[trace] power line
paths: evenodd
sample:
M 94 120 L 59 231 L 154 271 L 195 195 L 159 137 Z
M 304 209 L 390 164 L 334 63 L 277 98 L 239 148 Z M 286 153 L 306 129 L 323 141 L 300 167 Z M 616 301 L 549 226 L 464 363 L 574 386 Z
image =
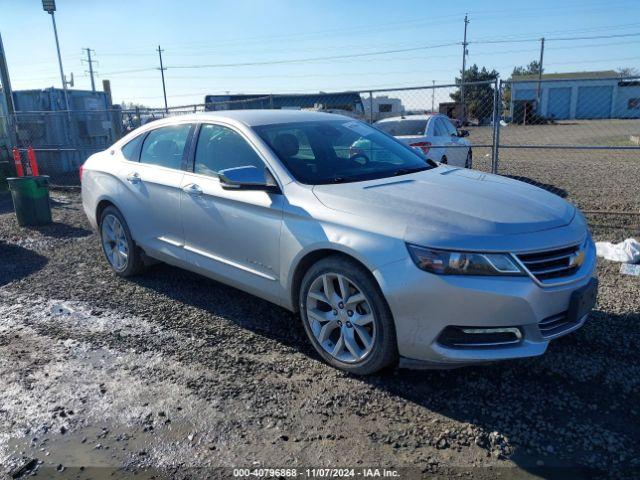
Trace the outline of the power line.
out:
M 619 38 L 640 36 L 640 32 L 635 33 L 621 34 L 575 37 L 563 37 L 547 38 L 546 41 L 568 41 L 587 40 L 600 39 Z M 527 39 L 499 40 L 478 40 L 470 42 L 474 44 L 496 44 L 513 43 L 538 42 L 540 38 L 529 38 Z
M 302 63 L 324 60 L 328 60 L 352 58 L 373 56 L 414 51 L 438 48 L 456 45 L 460 43 L 457 42 L 443 44 L 433 45 L 428 45 L 417 47 L 401 49 L 369 52 L 330 56 L 291 59 L 275 60 L 269 61 L 247 62 L 219 64 L 176 65 L 167 67 L 173 69 L 219 68 L 230 67 L 249 66 L 272 65 L 279 64 Z
M 348 59 L 417 51 L 440 48 L 459 45 L 459 41 L 441 44 L 431 45 L 425 45 L 416 47 L 400 49 L 386 50 L 339 55 L 291 59 L 230 63 L 207 64 L 177 65 L 162 67 L 165 69 L 189 69 L 222 68 L 246 66 L 280 65 L 285 64 L 316 62 L 331 60 Z M 630 33 L 626 34 L 619 34 L 573 37 L 563 37 L 547 38 L 546 41 L 569 41 L 599 39 L 622 38 L 635 37 L 640 36 L 640 33 Z M 474 44 L 488 44 L 521 43 L 534 41 L 539 42 L 539 39 L 500 40 L 470 41 L 463 43 Z M 104 75 L 113 75 L 135 73 L 155 70 L 155 68 L 144 68 L 116 71 L 104 73 Z

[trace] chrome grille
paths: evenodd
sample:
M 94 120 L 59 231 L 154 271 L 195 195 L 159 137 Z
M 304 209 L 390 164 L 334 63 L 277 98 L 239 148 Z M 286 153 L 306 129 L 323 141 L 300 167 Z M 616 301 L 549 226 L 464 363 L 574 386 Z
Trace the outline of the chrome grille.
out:
M 580 245 L 576 245 L 571 247 L 541 252 L 522 254 L 516 255 L 520 261 L 533 276 L 541 282 L 552 283 L 553 280 L 573 275 L 580 267 L 582 261 L 575 262 L 581 257 L 582 251 Z
M 546 318 L 538 323 L 542 337 L 549 338 L 556 336 L 576 326 L 578 322 L 570 321 L 567 315 L 567 311 L 563 313 Z

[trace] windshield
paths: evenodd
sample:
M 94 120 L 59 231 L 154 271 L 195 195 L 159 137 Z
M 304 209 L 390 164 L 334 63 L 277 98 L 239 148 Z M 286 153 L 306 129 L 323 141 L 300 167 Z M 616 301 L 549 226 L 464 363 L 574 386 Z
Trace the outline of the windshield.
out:
M 425 132 L 427 124 L 427 120 L 402 120 L 398 121 L 385 121 L 374 124 L 377 128 L 393 136 L 420 136 L 425 135 Z
M 420 154 L 368 125 L 358 121 L 345 120 L 291 123 L 259 126 L 253 128 L 272 149 L 295 178 L 300 182 L 311 185 L 359 181 L 400 175 L 433 168 Z

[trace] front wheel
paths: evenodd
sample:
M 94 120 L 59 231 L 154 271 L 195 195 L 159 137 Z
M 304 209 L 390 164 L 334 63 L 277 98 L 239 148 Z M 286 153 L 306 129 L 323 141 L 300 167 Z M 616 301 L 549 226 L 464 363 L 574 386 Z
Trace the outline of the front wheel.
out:
M 395 330 L 391 314 L 384 298 L 377 284 L 368 271 L 354 261 L 338 256 L 333 256 L 322 260 L 311 267 L 304 277 L 300 289 L 300 310 L 304 328 L 310 341 L 315 349 L 326 362 L 335 367 L 354 374 L 365 375 L 376 372 L 398 361 Z

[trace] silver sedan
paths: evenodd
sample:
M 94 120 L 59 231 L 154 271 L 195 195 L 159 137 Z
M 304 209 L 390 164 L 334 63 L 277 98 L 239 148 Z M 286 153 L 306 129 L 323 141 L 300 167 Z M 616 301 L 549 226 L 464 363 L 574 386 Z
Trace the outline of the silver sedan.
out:
M 300 313 L 302 324 L 315 350 L 330 365 L 358 374 L 368 374 L 396 364 L 419 368 L 440 368 L 543 354 L 550 340 L 579 328 L 586 320 L 596 298 L 595 249 L 584 218 L 575 207 L 549 192 L 511 179 L 434 163 L 384 132 L 351 118 L 326 113 L 252 110 L 196 114 L 157 121 L 135 130 L 107 150 L 91 156 L 82 167 L 82 195 L 85 212 L 100 236 L 105 258 L 118 276 L 138 275 L 149 257 L 205 275 Z

